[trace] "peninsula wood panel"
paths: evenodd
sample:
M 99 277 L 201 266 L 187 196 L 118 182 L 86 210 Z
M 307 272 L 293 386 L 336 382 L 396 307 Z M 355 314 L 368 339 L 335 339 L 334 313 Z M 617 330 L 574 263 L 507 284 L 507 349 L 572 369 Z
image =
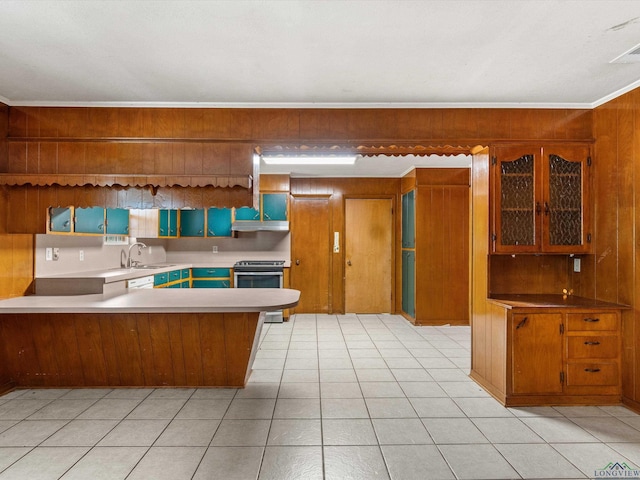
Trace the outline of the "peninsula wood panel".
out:
M 0 370 L 0 386 L 8 384 L 19 387 L 134 386 L 244 386 L 246 370 L 258 322 L 258 313 L 184 313 L 176 314 L 0 314 L 0 357 L 3 361 Z
M 640 250 L 637 245 L 640 234 L 640 153 L 640 90 L 636 89 L 599 107 L 594 110 L 595 159 L 593 181 L 595 204 L 595 255 L 588 257 L 583 273 L 575 275 L 586 277 L 578 283 L 585 286 L 594 285 L 593 290 L 588 292 L 596 298 L 631 305 L 633 309 L 622 312 L 622 384 L 623 402 L 640 412 Z

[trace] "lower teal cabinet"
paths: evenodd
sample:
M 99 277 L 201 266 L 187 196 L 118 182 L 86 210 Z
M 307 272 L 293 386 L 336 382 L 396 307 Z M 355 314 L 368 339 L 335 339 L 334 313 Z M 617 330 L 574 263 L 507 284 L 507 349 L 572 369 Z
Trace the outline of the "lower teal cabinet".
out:
M 168 271 L 163 273 L 155 274 L 154 277 L 154 287 L 159 287 L 164 285 L 168 283 L 169 281 L 169 275 Z
M 232 284 L 231 279 L 231 269 L 227 268 L 191 268 L 191 288 L 231 288 Z
M 230 279 L 198 279 L 194 278 L 192 281 L 192 288 L 230 288 L 231 284 Z
M 415 318 L 415 251 L 407 250 L 402 250 L 402 310 L 408 315 Z

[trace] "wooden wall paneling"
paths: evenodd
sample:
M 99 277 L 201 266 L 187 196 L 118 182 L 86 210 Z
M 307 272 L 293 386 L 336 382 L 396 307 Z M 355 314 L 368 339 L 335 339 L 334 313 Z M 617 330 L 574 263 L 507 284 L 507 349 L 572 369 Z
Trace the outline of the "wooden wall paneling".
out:
M 203 314 L 197 314 L 199 321 L 200 343 L 200 347 L 202 362 L 202 369 L 203 379 L 205 384 L 224 384 L 227 380 L 227 367 L 225 361 L 226 350 L 225 349 L 224 318 L 221 316 Z
M 56 358 L 59 374 L 59 380 L 58 385 L 64 386 L 81 385 L 86 384 L 86 380 L 84 377 L 83 365 L 78 347 L 78 340 L 76 334 L 74 318 L 64 314 L 40 314 L 31 316 L 40 318 L 44 321 L 50 321 L 53 327 Z M 44 366 L 41 361 L 42 368 Z
M 118 320 L 112 322 L 112 328 L 116 357 L 120 379 L 123 385 L 150 385 L 150 380 L 146 379 L 142 363 L 138 333 L 138 328 L 135 315 L 131 314 L 125 314 L 117 315 L 115 314 L 110 318 Z
M 235 386 L 244 386 L 246 371 L 246 366 L 249 359 L 258 321 L 259 313 L 224 313 L 224 347 L 227 353 L 226 358 L 227 385 Z
M 65 342 L 64 338 L 58 340 L 57 336 L 60 332 L 60 328 L 55 328 L 56 314 L 46 317 L 41 315 L 35 316 L 30 316 L 28 324 L 33 344 L 34 354 L 37 359 L 37 364 L 32 365 L 29 372 L 35 385 L 48 387 L 55 386 L 70 385 L 66 381 L 66 376 L 68 372 L 67 365 L 64 358 L 59 358 L 56 351 L 55 344 L 58 342 Z
M 186 173 L 185 168 L 185 143 L 181 142 L 172 143 L 172 164 L 171 173 L 175 175 L 183 175 Z
M 563 289 L 571 290 L 571 283 L 569 269 L 570 258 L 564 255 L 553 256 L 549 255 L 540 256 L 524 255 L 491 255 L 489 259 L 490 267 L 490 294 L 521 294 L 525 293 L 538 294 L 561 294 Z
M 183 145 L 184 149 L 184 173 L 190 175 L 201 175 L 203 172 L 203 157 L 204 147 L 202 143 L 186 143 Z
M 108 385 L 125 385 L 124 380 L 121 376 L 121 371 L 117 351 L 112 319 L 118 314 L 105 314 L 96 316 L 99 326 L 101 340 L 102 354 L 104 358 L 107 382 Z
M 84 376 L 84 381 L 86 385 L 97 386 L 115 385 L 118 383 L 111 383 L 107 373 L 107 363 L 105 359 L 105 344 L 107 339 L 102 337 L 101 330 L 100 319 L 90 315 L 80 317 L 75 317 L 73 327 L 75 331 L 76 335 L 78 351 Z
M 632 385 L 623 385 L 623 394 L 634 401 L 636 410 L 640 412 L 640 267 L 640 249 L 636 247 L 634 261 L 634 286 L 633 311 L 625 314 L 622 322 L 631 326 L 630 333 L 633 339 L 631 345 L 632 352 L 623 354 L 623 370 L 632 370 Z M 634 133 L 634 152 L 633 156 L 634 174 L 634 196 L 635 230 L 632 237 L 637 244 L 640 234 L 640 174 L 636 173 L 640 170 L 640 135 Z M 634 111 L 634 123 L 636 127 L 640 125 L 640 93 L 637 89 L 632 92 Z
M 269 174 L 265 175 L 260 175 L 260 190 L 268 192 L 284 192 L 288 193 L 290 190 L 290 178 L 288 174 L 282 174 L 278 175 L 274 174 Z
M 33 378 L 32 371 L 39 371 L 39 366 L 37 356 L 35 355 L 31 335 L 29 324 L 23 320 L 19 314 L 11 314 L 9 315 L 3 315 L 0 319 L 0 339 L 2 341 L 7 370 L 10 372 L 10 380 L 14 382 L 18 385 L 30 382 Z M 5 341 L 2 339 L 11 339 L 11 341 Z
M 29 211 L 30 207 L 27 200 L 27 190 L 19 187 L 8 187 L 7 192 L 7 233 L 20 233 L 29 232 L 28 226 L 28 219 L 24 212 Z
M 202 356 L 202 349 L 200 335 L 200 319 L 192 315 L 181 315 L 180 318 L 182 334 L 183 352 L 186 380 L 184 385 L 191 386 L 199 386 L 204 384 Z
M 148 336 L 152 363 L 149 367 L 149 376 L 153 385 L 175 385 L 172 362 L 172 356 L 168 320 L 169 315 L 157 314 L 146 314 L 144 319 L 140 317 L 138 321 L 141 338 Z M 145 352 L 146 337 L 144 343 L 141 339 L 141 347 Z
M 145 385 L 150 386 L 155 385 L 157 380 L 156 376 L 154 352 L 151 337 L 151 329 L 150 325 L 153 314 L 130 314 L 135 324 L 134 330 L 137 337 L 140 360 L 140 364 L 145 381 Z
M 298 139 L 300 131 L 299 116 L 298 111 L 294 109 L 259 109 L 251 111 L 251 123 L 252 127 L 251 138 L 268 140 L 277 139 Z
M 60 142 L 58 145 L 58 173 L 63 174 L 86 173 L 85 153 L 86 147 L 86 143 L 82 142 Z
M 185 368 L 184 353 L 184 346 L 182 333 L 181 320 L 182 315 L 179 316 L 174 314 L 172 315 L 166 315 L 165 318 L 168 330 L 168 340 L 170 352 L 171 365 L 173 376 L 173 385 L 183 386 L 187 385 L 187 373 Z
M 173 165 L 173 149 L 171 143 L 163 142 L 165 143 L 155 143 L 155 151 L 154 162 L 155 164 L 153 173 L 157 175 L 167 175 L 172 173 Z
M 57 173 L 58 169 L 58 146 L 57 142 L 41 142 L 38 144 L 39 148 L 39 158 L 38 173 Z
M 27 167 L 27 149 L 28 147 L 26 142 L 8 142 L 8 148 L 7 171 L 10 173 L 26 173 Z

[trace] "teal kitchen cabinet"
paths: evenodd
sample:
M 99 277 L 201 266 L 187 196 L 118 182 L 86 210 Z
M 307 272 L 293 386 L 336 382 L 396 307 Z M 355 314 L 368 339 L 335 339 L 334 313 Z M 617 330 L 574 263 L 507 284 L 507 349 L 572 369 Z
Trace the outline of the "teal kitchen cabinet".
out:
M 266 193 L 261 195 L 262 205 L 262 221 L 287 221 L 287 205 L 288 193 Z
M 207 236 L 212 237 L 230 237 L 232 233 L 231 229 L 232 219 L 232 210 L 229 208 L 209 208 L 207 212 Z
M 402 248 L 415 248 L 415 190 L 412 190 L 402 195 Z
M 49 231 L 57 233 L 70 233 L 72 230 L 72 207 L 51 207 L 49 210 Z
M 105 209 L 101 207 L 90 207 L 86 208 L 75 208 L 75 233 L 96 234 L 104 234 L 105 230 L 104 226 L 105 222 Z
M 158 213 L 158 225 L 159 229 L 158 234 L 159 237 L 178 237 L 178 211 L 173 209 L 169 210 L 165 209 L 160 209 Z
M 415 318 L 415 252 L 410 250 L 402 250 L 402 310 L 408 315 Z
M 248 220 L 260 220 L 260 212 L 254 208 L 248 207 L 242 207 L 236 209 L 235 214 L 235 221 L 241 220 L 239 221 Z
M 180 210 L 180 237 L 204 237 L 205 226 L 204 209 L 194 209 L 192 210 Z
M 192 288 L 231 288 L 231 270 L 228 268 L 193 268 L 191 271 L 191 284 Z
M 118 208 L 106 208 L 106 231 L 105 233 L 113 235 L 129 235 L 129 210 Z

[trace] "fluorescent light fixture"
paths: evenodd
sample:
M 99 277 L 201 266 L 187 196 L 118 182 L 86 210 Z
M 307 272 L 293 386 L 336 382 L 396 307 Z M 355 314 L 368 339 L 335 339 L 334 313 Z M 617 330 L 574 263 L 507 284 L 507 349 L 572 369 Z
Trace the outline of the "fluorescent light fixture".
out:
M 269 155 L 263 155 L 261 157 L 265 164 L 272 165 L 351 165 L 355 164 L 357 155 L 322 156 L 307 156 L 303 155 L 297 156 Z

